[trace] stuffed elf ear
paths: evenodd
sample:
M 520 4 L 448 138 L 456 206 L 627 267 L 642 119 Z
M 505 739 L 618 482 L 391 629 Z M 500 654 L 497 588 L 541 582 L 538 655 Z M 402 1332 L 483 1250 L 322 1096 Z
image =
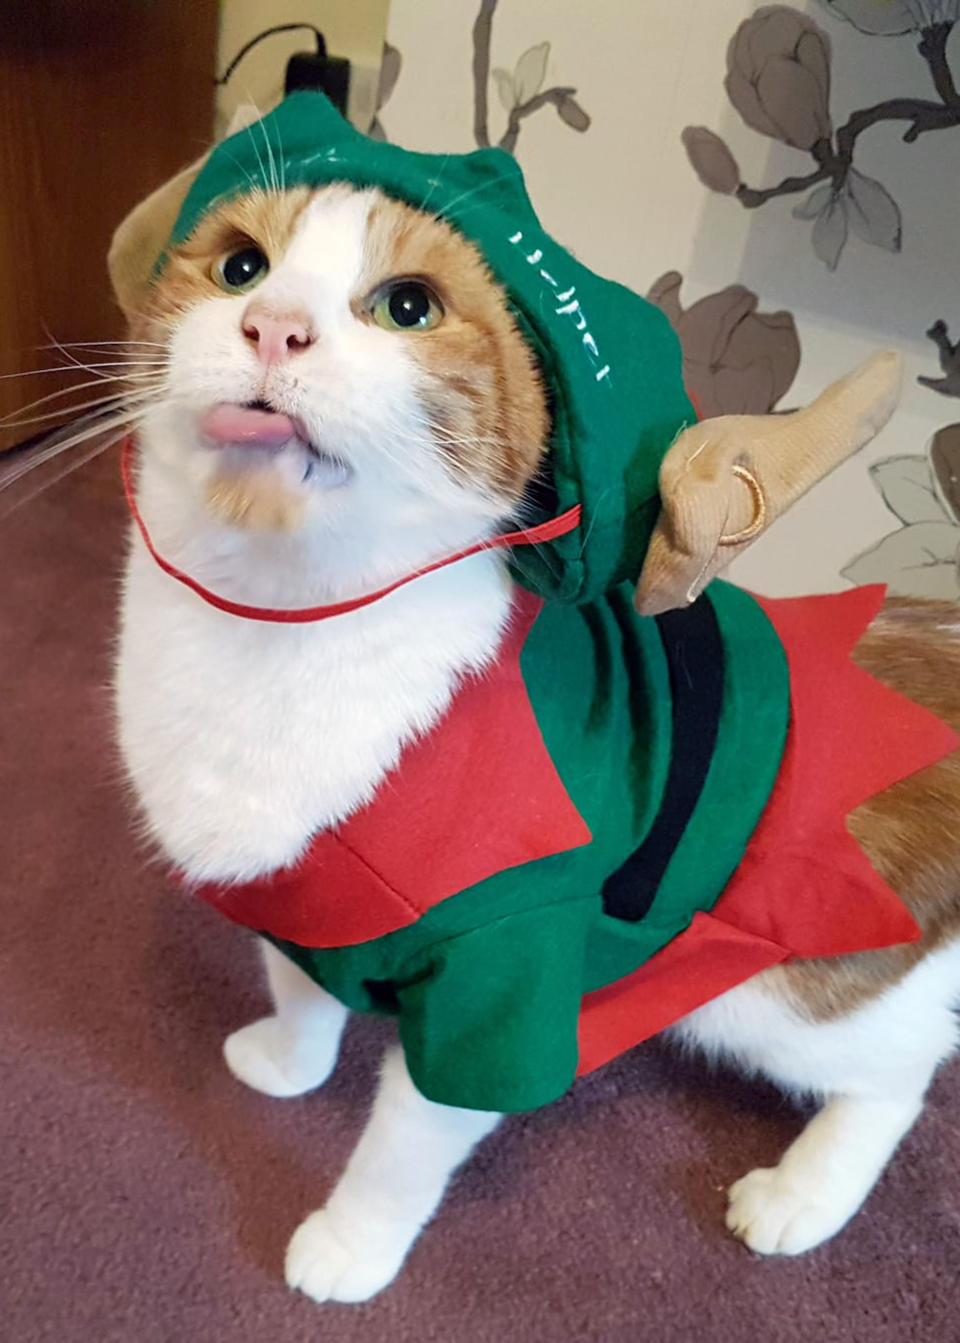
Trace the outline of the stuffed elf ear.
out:
M 156 261 L 169 237 L 188 191 L 208 158 L 205 154 L 137 205 L 117 228 L 113 236 L 107 259 L 108 271 L 117 301 L 128 320 L 134 318 L 141 307 L 143 296 L 150 283 Z M 242 130 L 261 117 L 258 108 L 245 103 L 237 108 L 225 135 L 229 136 Z
M 142 305 L 143 296 L 149 285 L 156 261 L 169 237 L 188 191 L 206 160 L 206 155 L 155 191 L 132 210 L 115 231 L 107 257 L 108 271 L 116 299 L 128 321 L 134 319 Z
M 863 366 L 827 388 L 812 404 L 796 412 L 776 415 L 716 417 L 686 429 L 667 452 L 660 467 L 661 515 L 656 525 L 635 595 L 635 607 L 641 614 L 654 615 L 692 603 L 710 580 L 767 529 L 774 520 L 832 470 L 872 439 L 889 419 L 899 399 L 901 360 L 896 352 L 874 354 Z

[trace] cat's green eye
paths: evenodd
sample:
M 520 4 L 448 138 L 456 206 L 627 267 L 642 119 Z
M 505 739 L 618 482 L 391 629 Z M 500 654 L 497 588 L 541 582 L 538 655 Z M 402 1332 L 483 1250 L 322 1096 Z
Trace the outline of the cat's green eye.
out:
M 444 314 L 440 301 L 429 287 L 421 282 L 413 280 L 398 280 L 387 285 L 377 294 L 371 310 L 374 319 L 379 326 L 389 331 L 400 331 L 427 330 L 438 325 Z
M 249 245 L 228 254 L 219 261 L 214 269 L 214 277 L 221 288 L 231 293 L 242 293 L 258 284 L 266 275 L 269 270 L 269 260 L 261 249 L 253 245 Z

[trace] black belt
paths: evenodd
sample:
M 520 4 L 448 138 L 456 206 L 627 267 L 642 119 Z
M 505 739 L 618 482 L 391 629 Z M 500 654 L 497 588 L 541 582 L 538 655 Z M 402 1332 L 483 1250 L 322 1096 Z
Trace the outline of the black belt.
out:
M 703 789 L 716 744 L 724 691 L 724 651 L 716 615 L 708 598 L 702 595 L 692 606 L 656 617 L 668 666 L 672 698 L 671 756 L 661 804 L 644 841 L 605 882 L 601 893 L 606 914 L 635 923 L 647 915 L 669 863 L 684 834 Z

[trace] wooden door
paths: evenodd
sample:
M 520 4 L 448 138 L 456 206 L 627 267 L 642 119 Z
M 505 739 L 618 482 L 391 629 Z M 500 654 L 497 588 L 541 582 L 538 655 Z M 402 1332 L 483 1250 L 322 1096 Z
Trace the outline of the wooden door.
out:
M 11 374 L 58 364 L 56 352 L 37 348 L 55 341 L 116 340 L 124 330 L 106 278 L 105 257 L 112 230 L 131 206 L 207 147 L 212 133 L 218 2 L 211 0 L 0 0 L 0 374 Z M 65 384 L 59 375 L 0 379 L 0 420 L 18 414 L 29 403 Z M 0 451 L 30 436 L 47 424 L 0 425 Z M 62 401 L 80 402 L 97 389 L 88 389 Z

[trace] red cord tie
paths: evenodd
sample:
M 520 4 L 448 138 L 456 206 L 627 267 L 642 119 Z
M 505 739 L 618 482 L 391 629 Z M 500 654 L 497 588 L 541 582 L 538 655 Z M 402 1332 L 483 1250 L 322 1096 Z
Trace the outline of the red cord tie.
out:
M 576 529 L 581 521 L 581 505 L 576 505 L 559 516 L 537 526 L 500 535 L 490 540 L 476 543 L 467 548 L 432 563 L 372 593 L 356 598 L 332 604 L 293 609 L 256 607 L 221 597 L 166 560 L 155 547 L 136 502 L 132 480 L 133 438 L 131 434 L 122 442 L 121 471 L 126 502 L 149 554 L 164 572 L 188 588 L 214 608 L 242 618 L 272 623 L 311 623 L 345 614 L 373 604 L 414 580 L 483 551 L 551 541 Z

